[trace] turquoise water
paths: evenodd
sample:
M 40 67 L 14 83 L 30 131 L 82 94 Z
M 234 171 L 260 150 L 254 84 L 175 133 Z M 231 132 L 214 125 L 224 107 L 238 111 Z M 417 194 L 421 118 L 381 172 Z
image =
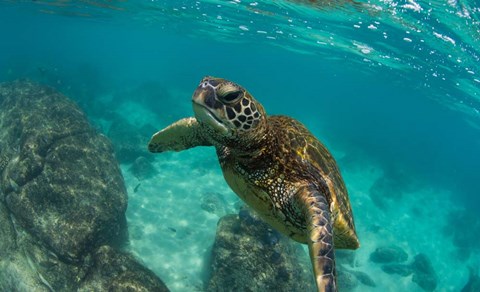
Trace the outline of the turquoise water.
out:
M 111 112 L 125 119 L 137 129 L 149 124 L 158 130 L 183 117 L 192 115 L 190 98 L 200 79 L 206 75 L 223 77 L 242 84 L 262 103 L 269 114 L 287 114 L 301 121 L 332 150 L 340 166 L 349 190 L 361 247 L 356 253 L 355 269 L 369 274 L 377 284 L 375 291 L 424 291 L 410 278 L 385 273 L 368 258 L 377 247 L 398 245 L 412 258 L 419 253 L 427 255 L 438 277 L 437 291 L 458 291 L 469 281 L 468 267 L 480 269 L 480 193 L 480 3 L 473 1 L 389 1 L 313 3 L 309 1 L 212 1 L 0 1 L 0 81 L 29 78 L 55 87 L 78 103 L 98 129 L 107 134 L 112 123 Z M 120 161 L 129 195 L 128 219 L 131 251 L 161 278 L 172 291 L 190 291 L 201 288 L 205 281 L 205 262 L 214 239 L 219 214 L 206 213 L 200 206 L 205 194 L 216 193 L 223 197 L 225 213 L 235 213 L 238 200 L 223 180 L 213 148 L 197 148 L 184 152 L 149 156 L 158 172 L 151 177 L 140 179 L 131 173 L 131 161 Z

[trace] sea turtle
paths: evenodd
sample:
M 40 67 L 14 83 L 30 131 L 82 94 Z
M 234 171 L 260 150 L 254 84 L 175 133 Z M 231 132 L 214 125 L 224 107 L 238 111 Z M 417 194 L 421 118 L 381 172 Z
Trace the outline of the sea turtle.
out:
M 268 223 L 282 233 L 299 242 L 308 244 L 311 259 L 317 285 L 319 291 L 336 291 L 334 248 L 357 249 L 359 245 L 347 191 L 335 160 L 323 144 L 299 122 L 287 116 L 267 116 L 263 106 L 244 88 L 228 80 L 206 76 L 200 83 L 193 94 L 192 100 L 195 117 L 184 118 L 154 134 L 148 146 L 150 152 L 180 151 L 197 146 L 214 146 L 226 181 L 235 193 L 252 208 Z

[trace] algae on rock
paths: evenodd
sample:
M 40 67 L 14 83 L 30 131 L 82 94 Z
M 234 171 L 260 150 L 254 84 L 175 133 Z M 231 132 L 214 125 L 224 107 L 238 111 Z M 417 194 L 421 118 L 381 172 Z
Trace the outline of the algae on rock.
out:
M 212 250 L 210 278 L 208 284 L 207 291 L 314 291 L 315 287 L 311 270 L 307 256 L 300 245 L 273 230 L 265 223 L 246 209 L 242 209 L 239 215 L 227 215 L 221 218 L 218 224 L 215 242 Z M 303 261 L 298 259 L 303 257 Z
M 127 203 L 127 196 L 123 179 L 110 142 L 106 137 L 96 132 L 90 125 L 82 111 L 75 104 L 53 89 L 26 81 L 0 84 L 0 147 L 1 151 L 0 192 L 0 255 L 0 291 L 12 291 L 16 289 L 32 291 L 75 290 L 86 287 L 104 290 L 110 287 L 132 287 L 136 285 L 150 291 L 167 291 L 165 285 L 149 271 L 119 249 L 120 245 L 125 245 L 128 237 L 125 214 Z M 102 253 L 108 256 L 108 263 L 120 262 L 125 263 L 123 272 L 105 273 L 97 268 L 99 264 L 105 265 L 105 256 L 101 257 Z

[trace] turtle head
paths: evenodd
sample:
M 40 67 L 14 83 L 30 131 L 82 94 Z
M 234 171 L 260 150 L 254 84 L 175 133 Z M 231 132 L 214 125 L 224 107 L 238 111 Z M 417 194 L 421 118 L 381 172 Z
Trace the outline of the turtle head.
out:
M 255 100 L 251 94 L 242 87 L 230 81 L 224 79 L 207 76 L 203 78 L 193 95 L 192 99 L 195 116 L 199 122 L 206 125 L 209 130 L 209 135 L 218 143 L 229 146 L 233 143 L 244 142 L 248 143 L 254 139 L 258 139 L 262 135 L 265 130 L 266 124 L 266 115 L 262 105 Z

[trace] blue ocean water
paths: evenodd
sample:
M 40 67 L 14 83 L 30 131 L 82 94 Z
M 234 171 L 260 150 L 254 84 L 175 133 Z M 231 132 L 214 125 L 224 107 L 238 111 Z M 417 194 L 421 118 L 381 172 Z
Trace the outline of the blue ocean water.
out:
M 395 1 L 389 0 L 362 2 L 342 1 L 323 2 L 317 1 L 50 1 L 0 1 L 0 81 L 28 78 L 53 86 L 77 102 L 100 130 L 107 133 L 112 122 L 105 113 L 113 111 L 138 128 L 151 124 L 158 130 L 183 117 L 192 115 L 190 97 L 202 77 L 209 74 L 230 79 L 244 86 L 262 103 L 269 114 L 285 114 L 299 119 L 331 149 L 339 164 L 348 187 L 362 248 L 356 252 L 356 269 L 370 274 L 376 282 L 378 291 L 423 291 L 409 278 L 385 273 L 368 257 L 377 247 L 399 245 L 412 257 L 420 253 L 427 255 L 436 270 L 439 291 L 458 291 L 469 281 L 469 267 L 480 269 L 480 193 L 480 4 L 475 1 Z M 154 157 L 157 176 L 141 181 L 130 172 L 131 163 L 121 163 L 129 195 L 128 217 L 132 251 L 174 291 L 200 290 L 205 280 L 205 259 L 213 242 L 219 216 L 201 211 L 200 202 L 204 193 L 220 193 L 225 199 L 225 210 L 233 213 L 238 200 L 223 180 L 213 149 L 197 149 Z

